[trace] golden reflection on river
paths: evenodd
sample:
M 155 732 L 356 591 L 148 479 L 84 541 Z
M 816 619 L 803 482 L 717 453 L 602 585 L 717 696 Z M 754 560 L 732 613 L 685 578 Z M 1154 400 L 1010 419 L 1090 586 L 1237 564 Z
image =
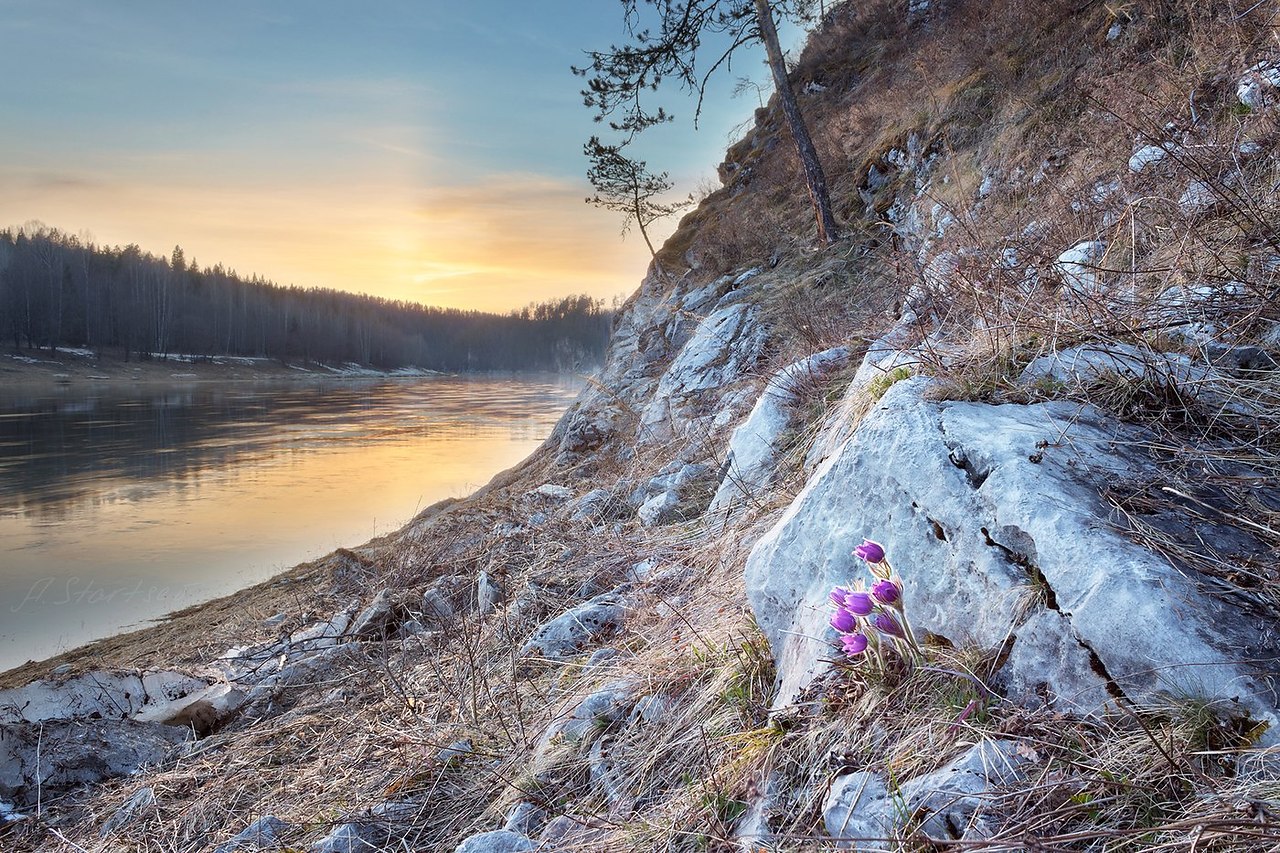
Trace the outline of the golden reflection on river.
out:
M 0 671 L 128 628 L 193 603 L 226 594 L 340 546 L 352 546 L 400 527 L 419 510 L 443 498 L 463 496 L 528 455 L 545 438 L 582 383 L 571 379 L 443 379 L 277 384 L 203 383 L 178 389 L 128 387 L 23 391 L 0 388 Z

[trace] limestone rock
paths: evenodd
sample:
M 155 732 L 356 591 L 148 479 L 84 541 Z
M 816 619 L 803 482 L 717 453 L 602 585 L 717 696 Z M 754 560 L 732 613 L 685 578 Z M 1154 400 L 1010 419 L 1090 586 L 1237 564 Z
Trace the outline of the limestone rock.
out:
M 647 527 L 653 527 L 668 524 L 680 520 L 682 505 L 679 494 L 673 490 L 667 490 L 645 501 L 638 510 L 637 514 L 642 524 Z
M 1154 464 L 1137 449 L 1149 436 L 1077 404 L 1049 403 L 1028 406 L 928 401 L 921 396 L 928 382 L 908 379 L 893 386 L 848 442 L 822 464 L 778 522 L 755 546 L 746 565 L 747 592 L 758 622 L 773 647 L 781 681 L 776 705 L 786 705 L 813 676 L 827 668 L 833 634 L 827 625 L 829 589 L 865 574 L 849 553 L 865 536 L 881 541 L 904 579 L 906 608 L 915 627 L 964 645 L 994 648 L 1010 637 L 1014 644 L 1002 676 L 1004 688 L 1017 699 L 1035 701 L 1046 691 L 1066 709 L 1093 714 L 1110 689 L 1147 702 L 1166 689 L 1208 698 L 1275 726 L 1280 720 L 1273 684 L 1279 673 L 1262 662 L 1278 658 L 1263 621 L 1223 598 L 1207 596 L 1190 578 L 1105 523 L 1110 511 L 1099 490 L 1117 478 L 1151 478 Z M 1017 606 L 1038 590 L 1052 617 L 1029 619 L 1038 611 Z M 1059 662 L 1035 663 L 1056 647 L 1065 650 Z
M 745 421 L 734 430 L 730 438 L 726 471 L 708 509 L 708 514 L 725 511 L 769 484 L 777 468 L 780 440 L 793 421 L 792 407 L 798 398 L 798 391 L 806 381 L 818 380 L 848 364 L 850 353 L 847 347 L 838 347 L 817 353 L 790 365 L 772 376 Z
M 738 381 L 759 357 L 766 339 L 753 307 L 735 292 L 721 300 L 719 307 L 702 322 L 659 381 L 654 396 L 641 414 L 641 430 L 639 438 L 642 443 L 661 441 L 682 433 L 690 421 L 689 409 L 705 395 Z
M 20 806 L 35 802 L 37 785 L 45 797 L 75 787 L 130 775 L 147 766 L 161 764 L 171 759 L 191 737 L 191 733 L 181 728 L 129 720 L 106 720 L 82 721 L 53 720 L 41 723 L 12 723 L 0 727 L 0 797 Z
M 474 835 L 464 840 L 455 849 L 455 853 L 521 853 L 534 850 L 536 846 L 532 840 L 525 835 L 507 829 L 503 829 Z
M 520 651 L 521 656 L 535 655 L 554 660 L 562 660 L 572 655 L 590 643 L 614 634 L 623 626 L 626 614 L 626 602 L 619 596 L 611 592 L 597 596 L 541 625 Z
M 1084 295 L 1095 293 L 1101 289 L 1101 275 L 1102 271 L 1098 269 L 1105 255 L 1107 246 L 1104 242 L 1095 240 L 1080 242 L 1065 251 L 1055 259 L 1054 268 L 1061 278 L 1065 287 L 1074 293 Z
M 880 774 L 867 772 L 854 772 L 837 777 L 832 783 L 822 808 L 824 826 L 828 835 L 837 841 L 837 846 L 843 848 L 855 848 L 860 851 L 887 849 L 894 832 L 898 807 Z
M 1134 151 L 1128 162 L 1129 171 L 1135 175 L 1152 168 L 1165 160 L 1169 155 L 1170 144 L 1150 144 L 1141 146 Z
M 1237 96 L 1240 103 L 1255 112 L 1275 107 L 1280 101 L 1276 90 L 1280 87 L 1280 64 L 1265 61 L 1252 66 L 1237 82 Z
M 382 850 L 391 837 L 388 827 L 380 823 L 352 823 L 339 824 L 326 836 L 313 844 L 309 849 L 310 853 L 371 853 Z
M 545 824 L 548 818 L 548 814 L 545 809 L 533 803 L 526 801 L 520 801 L 511 808 L 507 815 L 503 829 L 526 836 L 531 837 L 537 834 Z
M 272 815 L 265 815 L 251 823 L 237 835 L 215 848 L 214 853 L 240 853 L 240 851 L 258 851 L 275 850 L 279 848 L 285 835 L 293 828 L 290 824 Z
M 481 616 L 487 615 L 497 609 L 504 597 L 501 587 L 496 584 L 487 571 L 480 571 L 477 577 L 476 588 L 477 609 Z
M 0 690 L 0 725 L 21 721 L 36 722 L 48 720 L 130 718 L 152 708 L 165 706 L 177 699 L 208 688 L 209 680 L 178 671 L 115 672 L 96 670 L 64 681 L 42 680 L 17 688 Z
M 993 802 L 993 789 L 1008 785 L 1025 777 L 1024 767 L 1029 761 L 1017 752 L 1017 743 L 1013 741 L 983 741 L 936 772 L 910 780 L 901 786 L 899 793 L 906 805 L 906 812 L 919 820 L 920 830 L 931 839 L 939 841 L 960 840 L 978 840 L 991 836 L 991 821 L 983 813 Z

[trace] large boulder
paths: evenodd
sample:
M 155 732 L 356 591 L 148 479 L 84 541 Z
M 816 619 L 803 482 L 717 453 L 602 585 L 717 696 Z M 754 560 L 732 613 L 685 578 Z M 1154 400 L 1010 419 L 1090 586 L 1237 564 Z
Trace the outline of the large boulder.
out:
M 44 798 L 77 787 L 133 774 L 145 767 L 168 762 L 193 737 L 189 729 L 155 723 L 126 720 L 53 720 L 41 723 L 13 723 L 0 727 L 0 798 L 21 806 L 35 803 L 39 792 Z
M 1110 520 L 1112 509 L 1099 493 L 1107 483 L 1154 478 L 1156 466 L 1140 448 L 1151 437 L 1077 404 L 1049 403 L 1028 406 L 928 401 L 925 379 L 896 383 L 848 441 L 823 463 L 775 526 L 757 543 L 746 564 L 747 595 L 779 662 L 778 706 L 790 703 L 832 658 L 828 592 L 866 573 L 850 552 L 865 536 L 880 540 L 905 581 L 905 603 L 914 626 L 956 644 L 993 649 L 1011 642 L 1002 685 L 1012 696 L 1081 713 L 1099 712 L 1113 694 L 1141 701 L 1166 691 L 1215 700 L 1219 708 L 1248 714 L 1275 727 L 1280 718 L 1273 679 L 1280 674 L 1277 649 L 1266 620 L 1220 597 L 1208 595 L 1191 577 L 1122 534 Z

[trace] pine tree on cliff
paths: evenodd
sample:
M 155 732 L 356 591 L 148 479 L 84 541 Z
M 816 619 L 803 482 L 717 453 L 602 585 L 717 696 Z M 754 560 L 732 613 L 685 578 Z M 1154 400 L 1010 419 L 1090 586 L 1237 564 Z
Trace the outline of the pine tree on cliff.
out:
M 836 226 L 823 170 L 788 77 L 773 13 L 800 18 L 813 6 L 812 0 L 684 0 L 621 0 L 631 43 L 611 46 L 608 51 L 589 51 L 590 66 L 572 69 L 576 75 L 589 78 L 587 88 L 582 92 L 585 104 L 596 111 L 596 121 L 616 116 L 609 126 L 624 136 L 623 141 L 612 149 L 617 155 L 641 130 L 673 119 L 661 106 L 651 112 L 643 103 L 644 92 L 656 90 L 664 79 L 671 78 L 698 96 L 695 126 L 708 80 L 717 69 L 728 64 L 736 49 L 759 40 L 763 43 L 779 100 L 804 170 L 821 244 L 829 243 L 836 235 Z M 707 36 L 718 39 L 725 45 L 704 72 L 699 65 L 699 52 Z M 653 7 L 658 16 L 656 29 L 640 27 L 641 5 Z M 618 193 L 596 184 L 597 192 L 625 204 L 626 192 Z

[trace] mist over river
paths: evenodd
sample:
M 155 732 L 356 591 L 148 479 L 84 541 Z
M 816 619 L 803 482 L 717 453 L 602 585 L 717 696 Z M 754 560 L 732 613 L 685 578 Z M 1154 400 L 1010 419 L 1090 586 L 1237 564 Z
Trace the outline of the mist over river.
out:
M 543 376 L 531 378 L 453 378 L 308 381 L 267 383 L 207 382 L 161 387 L 124 384 L 40 388 L 0 386 L 0 671 L 130 628 L 178 609 L 249 586 L 295 564 L 397 529 L 423 508 L 445 497 L 462 497 L 529 454 L 545 438 L 582 385 L 575 377 Z

